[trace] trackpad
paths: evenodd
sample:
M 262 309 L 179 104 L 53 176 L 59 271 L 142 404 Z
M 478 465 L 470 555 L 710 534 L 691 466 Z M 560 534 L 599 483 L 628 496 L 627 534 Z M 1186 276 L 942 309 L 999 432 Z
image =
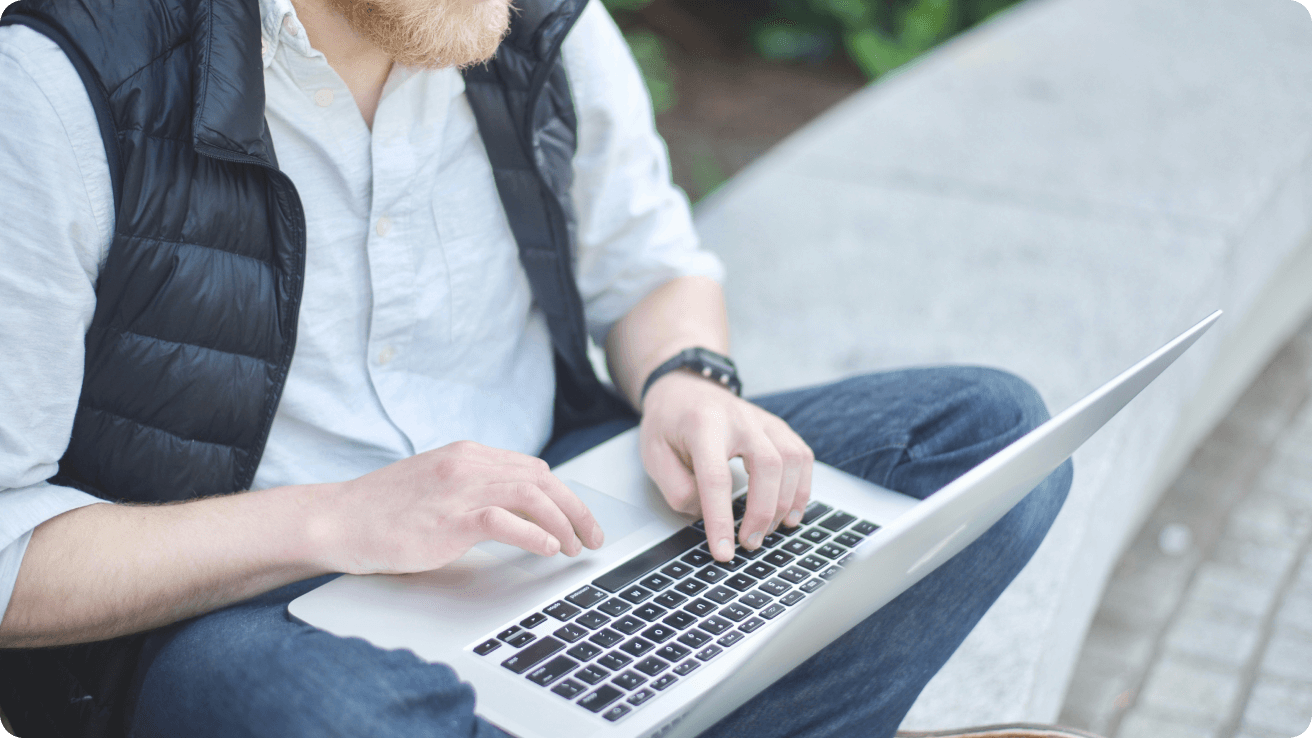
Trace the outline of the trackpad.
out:
M 631 505 L 604 493 L 571 480 L 564 480 L 591 512 L 603 529 L 606 545 L 618 543 L 629 535 L 661 519 L 650 511 Z M 537 576 L 544 576 L 571 568 L 590 559 L 595 553 L 587 548 L 576 558 L 560 555 L 547 558 L 495 541 L 485 541 L 478 544 L 475 548 Z

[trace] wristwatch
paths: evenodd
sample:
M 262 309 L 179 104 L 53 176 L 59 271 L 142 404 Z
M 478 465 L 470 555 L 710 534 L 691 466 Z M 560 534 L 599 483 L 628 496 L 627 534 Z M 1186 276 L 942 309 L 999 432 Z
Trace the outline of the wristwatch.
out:
M 725 356 L 701 347 L 687 348 L 653 370 L 644 383 L 640 397 L 640 402 L 654 382 L 666 374 L 679 369 L 688 368 L 706 378 L 719 383 L 741 397 L 741 382 L 735 365 L 732 360 Z

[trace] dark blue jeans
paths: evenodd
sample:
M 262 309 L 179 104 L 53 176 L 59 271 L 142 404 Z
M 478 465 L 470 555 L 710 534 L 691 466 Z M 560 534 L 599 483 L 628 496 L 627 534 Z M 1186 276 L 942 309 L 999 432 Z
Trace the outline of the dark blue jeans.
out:
M 475 695 L 448 666 L 423 662 L 407 651 L 384 651 L 358 639 L 343 639 L 288 619 L 285 604 L 328 578 L 298 583 L 153 633 L 136 675 L 128 722 L 132 738 L 262 736 L 281 738 L 333 736 L 501 736 L 501 732 L 474 715 Z M 1072 478 L 1067 462 L 972 545 L 708 731 L 707 736 L 795 737 L 891 737 L 917 696 L 1036 550 L 1062 505 Z M 816 458 L 885 487 L 923 499 L 1045 420 L 1048 412 L 1032 387 L 1011 375 L 987 369 L 950 367 L 880 373 L 761 398 L 755 402 L 788 421 L 815 451 Z M 542 454 L 556 464 L 632 426 L 632 421 L 615 421 L 557 438 Z

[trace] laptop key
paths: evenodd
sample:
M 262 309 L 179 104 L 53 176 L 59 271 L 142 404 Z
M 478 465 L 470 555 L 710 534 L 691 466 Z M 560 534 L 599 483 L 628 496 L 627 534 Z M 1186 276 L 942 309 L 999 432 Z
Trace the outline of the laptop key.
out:
M 779 577 L 791 583 L 796 584 L 806 580 L 810 575 L 807 571 L 795 567 L 791 567 L 778 573 Z
M 685 676 L 700 666 L 700 663 L 694 659 L 690 659 L 673 668 L 674 673 L 680 676 Z
M 635 657 L 641 656 L 651 650 L 654 646 L 651 642 L 639 637 L 635 637 L 621 645 L 620 649 Z
M 488 654 L 500 647 L 501 643 L 495 639 L 491 639 L 480 644 L 474 648 L 475 653 L 481 656 Z
M 759 589 L 761 591 L 772 596 L 779 596 L 791 589 L 791 585 L 779 579 L 771 579 L 761 583 Z
M 656 655 L 670 662 L 677 662 L 689 653 L 688 649 L 681 646 L 676 643 L 671 643 L 665 645 L 656 652 Z
M 783 596 L 779 601 L 781 603 L 788 606 L 791 606 L 804 599 L 805 595 L 799 591 L 793 591 Z
M 846 512 L 838 511 L 821 522 L 820 526 L 834 532 L 840 531 L 856 520 L 856 517 Z
M 590 636 L 588 640 L 593 643 L 603 648 L 607 648 L 624 639 L 623 636 L 615 631 L 608 628 L 597 632 Z
M 603 717 L 609 721 L 614 722 L 618 720 L 631 711 L 631 708 L 623 704 L 618 704 L 605 712 Z
M 512 647 L 519 648 L 524 646 L 536 639 L 536 637 L 533 633 L 522 631 L 517 634 L 507 639 L 506 643 Z
M 578 666 L 578 662 L 565 656 L 559 656 L 532 671 L 527 678 L 540 686 L 547 686 Z
M 581 625 L 591 630 L 595 630 L 610 622 L 611 618 L 596 611 L 588 611 L 579 616 L 574 622 L 577 625 Z
M 587 636 L 589 631 L 574 624 L 567 624 L 553 632 L 553 635 L 567 642 L 573 643 Z
M 607 614 L 613 617 L 617 617 L 632 608 L 630 604 L 618 598 L 611 598 L 597 607 L 598 610 Z
M 817 553 L 832 560 L 840 558 L 847 553 L 847 549 L 833 544 L 825 544 L 818 549 Z
M 663 624 L 658 623 L 642 631 L 642 636 L 656 643 L 662 643 L 672 638 L 677 634 L 676 630 Z
M 617 651 L 613 651 L 598 659 L 596 664 L 612 671 L 618 671 L 633 661 L 631 657 Z
M 508 641 L 522 630 L 520 626 L 515 625 L 497 634 L 497 638 L 503 641 Z
M 664 607 L 672 609 L 677 607 L 689 599 L 685 596 L 672 591 L 668 591 L 661 594 L 656 597 L 653 602 Z
M 759 562 L 755 562 L 747 567 L 743 573 L 758 579 L 764 579 L 774 574 L 776 570 L 776 568 L 765 563 Z
M 657 690 L 664 690 L 675 683 L 677 681 L 677 677 L 673 674 L 665 674 L 654 681 L 651 685 L 651 687 Z
M 648 603 L 637 608 L 633 614 L 648 622 L 654 621 L 663 616 L 669 611 L 652 603 Z
M 800 590 L 808 594 L 813 592 L 825 583 L 822 579 L 812 579 L 799 587 Z
M 769 553 L 763 560 L 763 562 L 778 567 L 786 566 L 794 560 L 795 556 L 784 551 L 780 550 L 776 550 Z
M 694 571 L 694 567 L 680 561 L 675 561 L 660 569 L 661 573 L 675 580 L 683 578 Z
M 627 702 L 635 706 L 640 705 L 655 696 L 656 692 L 648 688 L 643 688 L 634 692 L 629 696 Z
M 709 553 L 699 550 L 694 550 L 689 552 L 680 558 L 681 561 L 695 567 L 701 567 L 715 560 Z
M 681 582 L 674 587 L 676 591 L 689 596 L 694 596 L 707 588 L 707 584 L 694 578 L 690 578 Z
M 673 584 L 674 580 L 661 573 L 653 573 L 640 581 L 639 584 L 653 591 L 660 591 Z
M 578 613 L 580 609 L 562 600 L 559 600 L 544 608 L 543 612 L 548 615 L 560 621 L 564 621 L 568 620 Z
M 726 647 L 732 646 L 744 638 L 744 634 L 737 631 L 731 631 L 717 639 L 716 643 L 721 646 Z
M 709 641 L 711 637 L 707 635 L 700 630 L 690 630 L 680 636 L 677 640 L 681 643 L 695 649 L 700 647 Z
M 532 628 L 546 621 L 546 616 L 540 613 L 535 613 L 520 621 L 520 626 L 527 629 Z
M 634 668 L 649 676 L 655 676 L 669 667 L 668 663 L 654 656 L 645 659 L 637 663 Z
M 812 545 L 798 539 L 794 539 L 783 545 L 782 550 L 786 551 L 795 555 L 802 555 L 811 550 Z
M 742 592 L 752 588 L 757 584 L 757 580 L 744 574 L 740 573 L 734 575 L 727 580 L 725 584 L 740 592 Z
M 832 566 L 819 573 L 819 576 L 826 580 L 830 579 L 841 571 L 841 567 L 837 566 Z
M 765 554 L 767 550 L 762 547 L 753 550 L 749 550 L 739 546 L 735 551 L 735 556 L 750 561 L 755 559 Z
M 665 564 L 705 539 L 705 533 L 690 527 L 686 527 L 594 580 L 593 585 L 613 594 L 618 592 L 651 571 Z
M 646 677 L 641 676 L 633 671 L 626 671 L 612 680 L 611 684 L 615 685 L 626 690 L 632 690 L 637 688 L 647 681 Z
M 766 621 L 759 617 L 753 617 L 748 620 L 738 627 L 739 629 L 745 633 L 751 633 L 766 624 Z M 778 607 L 775 605 L 771 607 Z
M 732 603 L 721 609 L 718 614 L 735 622 L 740 622 L 748 617 L 752 616 L 752 611 L 736 603 Z
M 820 517 L 829 512 L 832 508 L 822 503 L 813 501 L 808 506 L 801 521 L 801 526 L 808 525 Z
M 739 598 L 738 602 L 747 606 L 753 609 L 759 609 L 770 603 L 772 598 L 757 592 L 748 592 Z
M 722 649 L 712 644 L 696 654 L 696 658 L 702 661 L 708 661 L 722 652 Z
M 697 578 L 708 583 L 713 584 L 718 582 L 727 577 L 728 575 L 724 570 L 715 566 L 708 566 L 694 574 Z
M 640 586 L 635 585 L 627 588 L 620 593 L 620 597 L 636 605 L 651 597 L 652 592 Z
M 577 704 L 595 713 L 599 713 L 606 707 L 624 694 L 621 690 L 609 685 L 604 685 L 579 700 Z
M 853 547 L 865 540 L 861 537 L 856 535 L 850 531 L 847 531 L 840 534 L 835 540 L 836 543 L 849 547 Z
M 631 615 L 626 615 L 613 623 L 611 626 L 627 635 L 630 635 L 647 626 L 645 622 Z
M 739 570 L 748 563 L 747 559 L 736 555 L 727 562 L 721 562 L 717 561 L 714 566 L 731 572 Z
M 675 611 L 661 621 L 675 629 L 682 630 L 688 628 L 696 622 L 696 618 L 683 611 Z
M 852 530 L 861 535 L 867 536 L 876 531 L 879 527 L 879 526 L 871 522 L 863 520 L 852 527 Z
M 713 612 L 716 608 L 715 604 L 704 599 L 696 599 L 687 604 L 684 608 L 685 611 L 697 617 L 703 617 Z
M 576 678 L 593 685 L 598 683 L 610 676 L 610 672 L 595 665 L 589 665 L 578 671 L 573 675 Z
M 571 679 L 567 679 L 559 684 L 552 688 L 552 692 L 560 696 L 571 700 L 586 689 L 585 685 Z
M 762 544 L 762 548 L 771 549 L 786 541 L 786 537 L 777 532 L 774 532 L 764 537 Z
M 565 597 L 565 600 L 581 608 L 586 609 L 606 599 L 608 595 L 604 592 L 592 586 L 584 586 L 584 587 Z
M 784 607 L 778 603 L 774 603 L 760 612 L 760 616 L 767 619 L 772 619 L 785 612 L 785 607 Z
M 570 656 L 583 662 L 589 661 L 603 650 L 599 647 L 588 642 L 584 642 L 569 649 L 566 653 Z
M 501 665 L 517 674 L 523 674 L 530 668 L 547 657 L 566 647 L 564 643 L 552 637 L 545 637 L 503 661 Z
M 713 616 L 703 621 L 698 627 L 712 635 L 718 635 L 733 627 L 733 623 L 723 617 Z
M 818 571 L 828 566 L 829 562 L 819 557 L 812 555 L 806 555 L 797 562 L 802 567 L 813 571 Z
M 737 596 L 737 592 L 724 586 L 717 586 L 704 595 L 705 598 L 719 604 L 723 604 L 733 599 Z
M 818 528 L 810 528 L 803 532 L 798 538 L 803 539 L 813 543 L 821 543 L 831 536 L 830 534 Z

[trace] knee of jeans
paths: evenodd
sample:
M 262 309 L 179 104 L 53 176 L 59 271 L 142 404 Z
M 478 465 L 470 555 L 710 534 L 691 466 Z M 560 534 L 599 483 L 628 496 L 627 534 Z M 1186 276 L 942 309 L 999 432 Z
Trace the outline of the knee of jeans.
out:
M 978 414 L 999 418 L 1011 418 L 1019 436 L 1039 426 L 1050 417 L 1048 410 L 1036 388 L 1027 381 L 1012 373 L 997 369 L 981 367 L 963 367 L 959 370 L 971 381 L 969 402 Z
M 1073 464 L 1068 458 L 1024 498 L 995 525 L 995 531 L 1019 560 L 1017 570 L 1028 561 L 1046 536 L 1062 507 L 1069 491 L 1073 477 Z

